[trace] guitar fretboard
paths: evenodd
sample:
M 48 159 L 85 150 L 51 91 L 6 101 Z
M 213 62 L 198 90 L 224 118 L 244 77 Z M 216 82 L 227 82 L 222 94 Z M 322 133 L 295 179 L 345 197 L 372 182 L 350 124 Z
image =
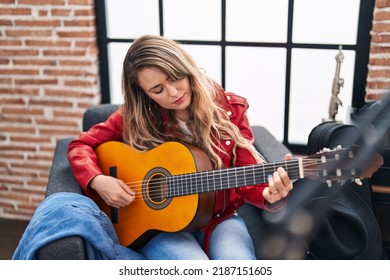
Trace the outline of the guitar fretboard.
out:
M 283 167 L 289 175 L 290 179 L 297 179 L 302 177 L 302 170 L 299 158 L 294 160 L 284 161 L 230 168 L 183 174 L 167 177 L 168 188 L 167 197 L 172 197 L 188 195 L 206 192 L 228 189 L 260 184 L 268 183 L 268 176 L 269 176 L 280 167 Z

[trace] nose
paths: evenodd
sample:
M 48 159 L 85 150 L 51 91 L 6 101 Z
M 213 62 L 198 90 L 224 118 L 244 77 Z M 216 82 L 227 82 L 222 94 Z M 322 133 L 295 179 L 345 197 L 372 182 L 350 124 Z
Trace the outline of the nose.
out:
M 178 94 L 178 90 L 174 82 L 170 82 L 172 83 L 169 83 L 168 88 L 167 87 L 169 95 L 173 97 L 177 96 Z

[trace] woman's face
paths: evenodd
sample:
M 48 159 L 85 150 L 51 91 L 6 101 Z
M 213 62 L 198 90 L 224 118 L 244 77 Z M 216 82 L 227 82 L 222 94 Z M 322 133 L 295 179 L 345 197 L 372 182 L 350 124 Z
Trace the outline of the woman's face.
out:
M 188 116 L 188 111 L 187 109 L 191 102 L 192 94 L 188 77 L 174 81 L 169 78 L 170 77 L 157 68 L 151 67 L 144 68 L 138 72 L 138 78 L 139 84 L 144 91 L 149 97 L 163 108 L 175 111 L 177 117 L 185 121 Z

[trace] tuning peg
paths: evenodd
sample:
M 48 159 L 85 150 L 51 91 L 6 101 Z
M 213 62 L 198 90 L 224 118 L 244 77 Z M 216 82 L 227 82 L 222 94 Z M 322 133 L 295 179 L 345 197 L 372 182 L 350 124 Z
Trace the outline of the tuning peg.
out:
M 364 185 L 363 184 L 360 178 L 356 178 L 352 180 L 353 182 L 360 186 Z
M 332 186 L 332 181 L 330 180 L 326 180 L 326 183 L 329 188 L 333 187 Z
M 321 149 L 320 150 L 320 151 L 316 153 L 330 152 L 329 151 L 331 150 L 329 148 L 325 147 Z

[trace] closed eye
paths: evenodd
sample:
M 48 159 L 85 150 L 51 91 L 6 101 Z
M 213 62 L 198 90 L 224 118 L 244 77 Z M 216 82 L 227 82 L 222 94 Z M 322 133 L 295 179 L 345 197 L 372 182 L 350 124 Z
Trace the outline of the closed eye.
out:
M 159 94 L 163 92 L 163 88 L 161 87 L 156 89 L 151 93 L 158 94 Z

